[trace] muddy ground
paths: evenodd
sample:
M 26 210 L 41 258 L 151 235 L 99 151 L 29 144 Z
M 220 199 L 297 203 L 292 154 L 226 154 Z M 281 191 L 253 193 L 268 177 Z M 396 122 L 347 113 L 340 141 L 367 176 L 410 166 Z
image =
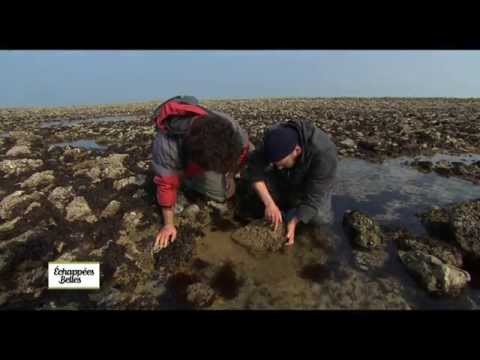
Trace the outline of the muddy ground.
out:
M 258 308 L 347 308 L 402 309 L 443 307 L 476 308 L 480 296 L 472 288 L 478 281 L 478 210 L 475 204 L 467 206 L 467 216 L 459 210 L 448 210 L 443 222 L 450 231 L 450 239 L 440 239 L 457 250 L 447 250 L 443 243 L 436 243 L 438 233 L 405 235 L 394 221 L 382 221 L 373 249 L 357 247 L 363 237 L 352 236 L 352 226 L 344 224 L 331 235 L 318 235 L 308 228 L 300 230 L 298 242 L 292 251 L 272 244 L 272 235 L 267 246 L 256 243 L 255 251 L 246 248 L 249 232 L 237 233 L 248 222 L 235 216 L 235 202 L 230 203 L 226 213 L 189 193 L 178 209 L 179 239 L 168 249 L 152 256 L 151 243 L 162 221 L 155 199 L 150 166 L 150 149 L 155 130 L 148 117 L 158 102 L 136 104 L 46 109 L 0 109 L 0 308 L 5 309 L 83 309 Z M 331 135 L 338 148 L 340 159 L 361 159 L 376 164 L 398 157 L 403 165 L 427 174 L 455 179 L 473 188 L 463 200 L 475 200 L 475 185 L 480 182 L 480 100 L 460 99 L 264 99 L 258 100 L 205 101 L 205 105 L 230 114 L 246 128 L 257 145 L 265 128 L 280 121 L 301 118 L 310 119 Z M 101 261 L 102 274 L 100 291 L 48 291 L 46 262 L 57 260 Z M 359 193 L 348 200 L 349 209 L 364 200 Z M 468 223 L 468 229 L 459 228 L 458 221 Z M 188 207 L 195 201 L 199 208 Z M 263 254 L 257 249 L 270 249 Z

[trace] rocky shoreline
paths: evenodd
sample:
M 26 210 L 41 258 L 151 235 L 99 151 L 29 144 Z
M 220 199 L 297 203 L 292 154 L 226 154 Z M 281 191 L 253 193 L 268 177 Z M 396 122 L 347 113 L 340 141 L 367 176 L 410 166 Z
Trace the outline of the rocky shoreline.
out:
M 218 265 L 202 264 L 196 257 L 196 244 L 211 227 L 226 227 L 223 218 L 231 216 L 232 211 L 201 201 L 195 206 L 189 205 L 188 195 L 178 209 L 179 239 L 162 253 L 152 254 L 151 243 L 162 221 L 155 201 L 150 162 L 150 149 L 155 130 L 149 120 L 149 114 L 159 102 L 135 104 L 45 109 L 0 109 L 0 280 L 0 309 L 30 308 L 43 309 L 75 308 L 118 309 L 150 309 L 176 307 L 183 302 L 186 307 L 215 307 L 233 291 L 224 284 L 233 284 L 233 288 L 249 281 L 228 264 Z M 429 173 L 460 178 L 477 184 L 480 180 L 480 161 L 475 158 L 480 152 L 480 100 L 465 99 L 273 99 L 204 101 L 205 105 L 230 114 L 247 129 L 254 143 L 258 143 L 265 128 L 279 121 L 301 118 L 311 119 L 333 137 L 341 157 L 352 157 L 376 162 L 395 157 L 431 156 L 436 154 L 461 155 L 474 160 L 463 162 L 451 159 L 440 163 L 424 159 L 407 161 L 407 165 Z M 354 267 L 367 274 L 382 269 L 392 260 L 387 246 L 395 248 L 397 258 L 418 285 L 432 295 L 457 297 L 468 283 L 474 282 L 480 243 L 480 215 L 478 202 L 472 201 L 421 215 L 422 221 L 429 233 L 428 237 L 419 237 L 403 229 L 393 233 L 381 228 L 365 214 L 346 213 L 346 233 L 352 236 Z M 67 292 L 53 294 L 46 289 L 46 261 L 75 259 L 102 261 L 102 291 L 93 293 Z M 266 232 L 260 237 L 258 223 L 234 232 L 232 240 L 254 254 L 281 250 L 276 234 Z M 354 282 L 363 276 L 345 271 Z M 255 232 L 255 241 L 250 241 L 249 231 Z M 324 307 L 336 306 L 325 299 Z M 361 229 L 355 236 L 350 234 L 356 227 Z M 331 288 L 341 292 L 332 279 Z M 102 121 L 85 121 L 102 117 Z M 77 146 L 83 140 L 87 147 Z

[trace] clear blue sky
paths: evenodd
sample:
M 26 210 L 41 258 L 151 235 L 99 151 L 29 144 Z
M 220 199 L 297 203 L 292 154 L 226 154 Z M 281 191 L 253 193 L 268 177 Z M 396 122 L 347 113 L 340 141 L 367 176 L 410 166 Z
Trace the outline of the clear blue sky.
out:
M 179 94 L 191 94 L 202 99 L 223 98 L 286 97 L 379 97 L 390 96 L 413 97 L 480 97 L 480 51 L 292 51 L 80 51 L 16 51 L 0 50 L 0 107 L 23 106 L 50 106 L 102 104 L 162 99 Z

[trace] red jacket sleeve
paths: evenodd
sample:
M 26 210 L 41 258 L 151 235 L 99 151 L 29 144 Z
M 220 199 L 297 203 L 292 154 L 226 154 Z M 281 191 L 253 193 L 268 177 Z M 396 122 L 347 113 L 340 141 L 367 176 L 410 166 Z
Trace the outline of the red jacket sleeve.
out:
M 159 205 L 163 207 L 171 207 L 175 205 L 177 196 L 177 192 L 180 185 L 180 180 L 179 176 L 174 175 L 170 176 L 154 176 L 154 182 L 156 185 L 156 198 Z

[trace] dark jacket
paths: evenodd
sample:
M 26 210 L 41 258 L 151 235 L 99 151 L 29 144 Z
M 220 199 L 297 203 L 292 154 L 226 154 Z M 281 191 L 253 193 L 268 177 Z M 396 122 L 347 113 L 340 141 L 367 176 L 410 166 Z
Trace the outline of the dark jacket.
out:
M 337 156 L 336 147 L 327 134 L 316 127 L 309 120 L 295 120 L 276 126 L 289 126 L 295 128 L 299 135 L 299 143 L 303 150 L 301 155 L 294 167 L 290 169 L 279 170 L 267 163 L 264 156 L 263 145 L 258 148 L 250 158 L 248 164 L 248 173 L 249 179 L 253 182 L 266 180 L 270 172 L 286 181 L 293 191 L 298 191 L 301 195 L 300 204 L 297 209 L 297 217 L 306 224 L 316 215 L 317 211 L 320 206 L 324 193 L 331 190 L 336 173 L 337 165 Z

